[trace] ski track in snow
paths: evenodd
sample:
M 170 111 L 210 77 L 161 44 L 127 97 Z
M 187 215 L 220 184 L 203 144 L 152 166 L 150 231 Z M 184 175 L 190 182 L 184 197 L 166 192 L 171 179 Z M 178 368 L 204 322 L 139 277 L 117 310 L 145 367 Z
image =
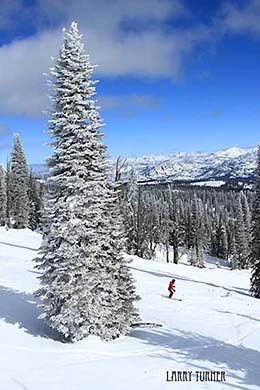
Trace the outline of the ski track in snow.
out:
M 184 254 L 180 265 L 166 264 L 159 252 L 156 261 L 142 260 L 134 256 L 130 265 L 137 284 L 137 292 L 143 298 L 138 304 L 142 320 L 162 324 L 163 328 L 134 328 L 129 335 L 109 343 L 104 342 L 93 336 L 73 344 L 65 344 L 51 338 L 52 334 L 47 325 L 36 319 L 39 313 L 37 302 L 32 293 L 38 286 L 37 273 L 33 268 L 32 259 L 40 245 L 41 237 L 27 229 L 7 231 L 0 227 L 0 389 L 7 390 L 84 390 L 88 388 L 112 390 L 148 389 L 152 390 L 173 388 L 179 390 L 196 389 L 259 389 L 260 379 L 260 318 L 259 309 L 260 301 L 248 295 L 249 279 L 250 275 L 249 271 L 231 271 L 225 266 L 217 269 L 211 257 L 206 269 L 197 269 L 188 265 Z M 225 370 L 227 379 L 226 383 L 208 382 L 196 382 L 193 377 L 192 383 L 178 382 L 166 383 L 166 371 Z M 176 278 L 176 292 L 174 297 L 183 301 L 166 299 L 169 279 Z

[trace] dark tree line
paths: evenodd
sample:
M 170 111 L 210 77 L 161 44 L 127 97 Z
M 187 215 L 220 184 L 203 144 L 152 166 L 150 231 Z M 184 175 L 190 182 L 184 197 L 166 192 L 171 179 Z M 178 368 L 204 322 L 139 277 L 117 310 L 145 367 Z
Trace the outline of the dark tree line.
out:
M 257 166 L 255 190 L 255 194 L 253 206 L 252 219 L 252 243 L 250 255 L 250 260 L 253 265 L 253 270 L 251 280 L 251 292 L 255 297 L 260 298 L 260 146 L 258 146 L 257 161 Z
M 166 250 L 166 261 L 179 262 L 180 250 L 187 249 L 191 264 L 203 268 L 204 253 L 223 259 L 228 259 L 232 267 L 241 269 L 248 268 L 252 263 L 250 256 L 251 226 L 251 216 L 254 193 L 248 190 L 240 191 L 172 184 L 138 185 L 135 172 L 131 170 L 127 184 L 123 186 L 121 202 L 125 222 L 127 237 L 127 252 L 146 258 L 153 258 L 157 245 L 164 245 Z M 172 246 L 172 259 L 169 250 Z

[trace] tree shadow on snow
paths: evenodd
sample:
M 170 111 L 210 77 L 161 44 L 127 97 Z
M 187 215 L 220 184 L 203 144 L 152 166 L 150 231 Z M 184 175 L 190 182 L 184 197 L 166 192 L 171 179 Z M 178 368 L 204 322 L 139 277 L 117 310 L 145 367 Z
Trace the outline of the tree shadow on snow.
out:
M 231 312 L 230 311 L 216 310 L 216 311 L 221 313 L 228 314 L 236 315 L 241 317 L 246 318 L 253 321 L 260 322 L 260 319 L 244 314 Z
M 8 288 L 4 286 L 0 286 L 0 319 L 9 324 L 18 324 L 20 328 L 24 329 L 26 333 L 28 333 L 36 337 L 38 336 L 46 338 L 50 338 L 57 341 L 63 341 L 61 335 L 53 329 L 49 327 L 45 321 L 38 319 L 40 312 L 39 308 L 37 306 L 39 303 L 39 299 L 35 298 L 32 294 Z
M 259 385 L 260 381 L 260 352 L 246 347 L 229 344 L 211 337 L 203 336 L 196 333 L 174 330 L 175 334 L 165 330 L 135 330 L 131 332 L 130 336 L 139 339 L 145 344 L 157 346 L 164 352 L 158 352 L 158 355 L 152 354 L 153 357 L 163 358 L 173 360 L 172 353 L 179 355 L 187 365 L 195 365 L 196 361 L 201 370 L 206 368 L 201 366 L 203 361 L 212 363 L 216 365 L 215 370 L 222 370 L 227 372 L 227 385 L 228 383 L 228 377 L 232 377 L 237 380 L 242 384 Z
M 178 278 L 175 275 L 175 274 L 168 272 L 163 273 L 155 271 L 150 271 L 138 268 L 131 265 L 130 264 L 129 268 L 137 271 L 146 273 L 150 274 L 154 276 L 160 277 L 171 278 Z
M 0 244 L 9 246 L 19 248 L 25 249 L 37 252 L 40 250 L 38 249 L 37 249 L 25 246 L 13 244 L 9 243 L 3 242 L 0 241 Z
M 160 277 L 169 278 L 173 278 L 177 280 L 181 280 L 185 282 L 189 282 L 196 283 L 209 286 L 212 287 L 220 288 L 230 293 L 233 292 L 250 297 L 251 297 L 249 293 L 244 292 L 239 289 L 235 288 L 230 288 L 212 283 L 197 280 L 178 275 L 171 273 L 163 273 L 154 271 L 150 271 L 141 269 L 131 266 L 129 267 L 132 269 L 141 272 L 147 273 L 153 276 Z M 245 289 L 240 289 L 243 290 Z

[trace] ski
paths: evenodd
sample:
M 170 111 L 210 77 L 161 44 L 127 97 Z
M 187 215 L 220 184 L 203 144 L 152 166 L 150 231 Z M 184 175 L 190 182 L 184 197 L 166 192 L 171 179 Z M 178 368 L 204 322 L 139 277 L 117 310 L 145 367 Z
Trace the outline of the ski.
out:
M 133 328 L 138 327 L 162 327 L 162 324 L 149 322 L 140 322 L 136 323 L 132 323 L 130 326 Z
M 182 299 L 176 298 L 168 298 L 170 297 L 166 295 L 162 295 L 162 297 L 167 298 L 171 300 L 182 301 Z

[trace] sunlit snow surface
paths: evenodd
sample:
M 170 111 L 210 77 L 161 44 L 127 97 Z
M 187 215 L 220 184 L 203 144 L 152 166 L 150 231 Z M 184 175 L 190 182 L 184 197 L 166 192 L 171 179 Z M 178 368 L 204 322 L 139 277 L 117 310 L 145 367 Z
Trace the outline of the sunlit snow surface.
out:
M 33 268 L 32 258 L 36 255 L 41 239 L 39 235 L 28 230 L 7 231 L 0 227 L 0 390 L 77 390 L 94 389 L 119 390 L 147 389 L 151 390 L 166 389 L 259 389 L 260 379 L 260 300 L 248 297 L 249 278 L 251 274 L 247 271 L 230 271 L 223 260 L 216 268 L 216 259 L 208 258 L 206 269 L 196 269 L 186 264 L 185 255 L 178 266 L 164 263 L 162 253 L 158 255 L 157 261 L 151 261 L 134 258 L 131 267 L 137 283 L 138 294 L 143 298 L 138 304 L 143 321 L 161 322 L 162 328 L 135 329 L 127 336 L 110 343 L 102 342 L 94 336 L 73 344 L 64 344 L 55 340 L 55 334 L 48 329 L 47 325 L 36 319 L 39 313 L 32 292 L 38 287 L 37 273 Z M 194 376 L 192 382 L 166 382 L 166 372 L 178 370 L 224 370 L 226 374 L 226 383 L 196 382 Z M 176 298 L 181 298 L 182 302 L 166 299 L 168 282 L 173 276 L 176 280 Z
M 193 185 L 205 187 L 205 186 L 208 187 L 219 187 L 225 184 L 225 181 L 219 181 L 215 180 L 217 181 L 204 181 L 191 183 L 191 185 Z

